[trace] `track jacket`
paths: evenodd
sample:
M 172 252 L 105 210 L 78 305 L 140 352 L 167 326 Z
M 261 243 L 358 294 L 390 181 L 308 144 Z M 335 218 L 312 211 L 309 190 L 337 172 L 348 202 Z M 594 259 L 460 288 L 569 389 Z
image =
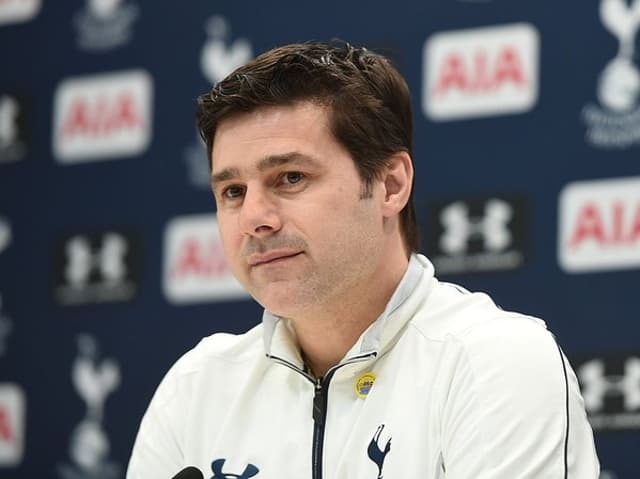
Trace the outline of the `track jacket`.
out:
M 340 363 L 318 381 L 305 370 L 292 330 L 286 321 L 265 312 L 262 324 L 242 335 L 216 334 L 204 339 L 174 365 L 160 384 L 142 421 L 127 472 L 127 479 L 168 479 L 189 464 L 197 467 L 210 479 L 461 479 L 597 479 L 600 470 L 575 373 L 541 320 L 501 310 L 484 294 L 472 294 L 454 285 L 438 282 L 427 258 L 413 254 L 406 273 L 382 315 L 362 335 Z

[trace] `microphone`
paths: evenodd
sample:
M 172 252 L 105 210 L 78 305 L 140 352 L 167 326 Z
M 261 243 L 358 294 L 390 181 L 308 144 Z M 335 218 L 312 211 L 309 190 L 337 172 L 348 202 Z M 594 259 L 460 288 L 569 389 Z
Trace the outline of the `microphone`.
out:
M 203 475 L 201 471 L 197 468 L 193 466 L 188 466 L 176 474 L 172 479 L 203 479 Z

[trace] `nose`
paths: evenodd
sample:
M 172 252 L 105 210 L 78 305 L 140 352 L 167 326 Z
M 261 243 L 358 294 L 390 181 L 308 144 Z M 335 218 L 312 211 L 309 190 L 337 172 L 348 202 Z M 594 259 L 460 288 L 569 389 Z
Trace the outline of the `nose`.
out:
M 259 188 L 247 188 L 242 203 L 238 219 L 239 225 L 244 234 L 257 237 L 264 237 L 280 230 L 282 225 L 281 218 L 277 203 L 274 199 L 270 197 L 269 193 Z

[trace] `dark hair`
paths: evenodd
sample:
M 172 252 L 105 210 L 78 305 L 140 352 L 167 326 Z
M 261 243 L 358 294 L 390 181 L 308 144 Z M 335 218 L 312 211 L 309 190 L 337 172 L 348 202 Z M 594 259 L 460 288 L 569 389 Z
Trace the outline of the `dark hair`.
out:
M 250 112 L 260 107 L 289 105 L 302 101 L 312 101 L 328 107 L 330 129 L 336 140 L 344 146 L 353 159 L 363 181 L 363 197 L 370 194 L 372 181 L 385 167 L 390 156 L 400 151 L 412 154 L 412 116 L 409 91 L 405 80 L 384 56 L 363 48 L 341 43 L 312 43 L 284 45 L 266 52 L 236 70 L 198 99 L 197 117 L 200 133 L 206 144 L 210 159 L 217 125 L 223 119 L 239 113 Z M 401 232 L 408 252 L 417 251 L 419 243 L 412 189 L 407 205 L 400 213 Z

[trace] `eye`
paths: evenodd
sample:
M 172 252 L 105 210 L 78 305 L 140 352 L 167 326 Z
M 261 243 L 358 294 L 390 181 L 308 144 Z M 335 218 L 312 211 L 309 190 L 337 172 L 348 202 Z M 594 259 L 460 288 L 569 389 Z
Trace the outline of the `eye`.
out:
M 298 183 L 303 180 L 305 176 L 303 173 L 299 172 L 287 172 L 282 175 L 282 181 L 286 184 L 292 185 Z
M 225 199 L 236 199 L 241 197 L 244 193 L 244 188 L 240 186 L 229 186 L 223 190 L 222 195 Z

